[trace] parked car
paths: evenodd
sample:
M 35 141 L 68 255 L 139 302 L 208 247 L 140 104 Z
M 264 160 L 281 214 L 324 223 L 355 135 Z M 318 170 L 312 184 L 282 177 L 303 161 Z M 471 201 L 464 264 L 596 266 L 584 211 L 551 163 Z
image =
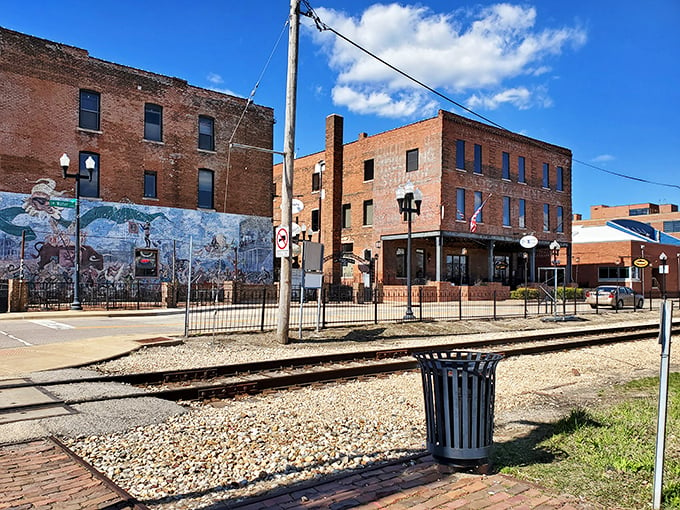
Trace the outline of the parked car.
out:
M 643 308 L 644 304 L 644 296 L 633 291 L 630 287 L 604 285 L 606 286 L 600 286 L 593 290 L 586 292 L 586 297 L 585 302 L 590 305 L 592 309 L 602 306 L 611 306 L 612 308 L 619 309 L 625 306 L 629 306 L 637 308 Z

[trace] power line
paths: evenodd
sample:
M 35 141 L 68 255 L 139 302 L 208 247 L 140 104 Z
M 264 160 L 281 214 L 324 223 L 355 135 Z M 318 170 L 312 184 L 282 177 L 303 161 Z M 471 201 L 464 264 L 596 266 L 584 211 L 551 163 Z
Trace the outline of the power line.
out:
M 507 128 L 465 106 L 454 100 L 445 94 L 429 86 L 416 78 L 401 70 L 345 36 L 323 22 L 310 5 L 307 0 L 302 0 L 302 4 L 307 8 L 307 12 L 301 12 L 301 14 L 311 18 L 319 31 L 330 31 L 338 37 L 365 53 L 406 78 L 448 102 L 504 131 L 513 132 Z M 618 172 L 611 171 L 579 160 L 572 157 L 572 161 L 599 171 L 634 181 L 661 186 L 680 189 L 680 185 L 658 182 L 628 175 Z

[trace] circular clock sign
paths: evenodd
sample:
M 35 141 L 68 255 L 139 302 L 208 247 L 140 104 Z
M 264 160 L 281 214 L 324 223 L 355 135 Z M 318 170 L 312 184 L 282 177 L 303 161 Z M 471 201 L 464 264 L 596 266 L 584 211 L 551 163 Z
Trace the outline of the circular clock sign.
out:
M 538 243 L 538 239 L 535 236 L 531 235 L 526 235 L 519 240 L 520 244 L 523 248 L 528 249 L 534 248 Z

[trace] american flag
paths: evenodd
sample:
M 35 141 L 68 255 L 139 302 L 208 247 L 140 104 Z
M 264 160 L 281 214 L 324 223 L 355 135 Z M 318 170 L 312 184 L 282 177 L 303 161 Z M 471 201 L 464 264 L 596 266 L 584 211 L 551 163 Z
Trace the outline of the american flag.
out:
M 470 220 L 470 231 L 471 233 L 475 233 L 477 229 L 477 219 L 482 210 L 482 209 L 488 200 L 492 195 L 490 194 L 475 211 Z

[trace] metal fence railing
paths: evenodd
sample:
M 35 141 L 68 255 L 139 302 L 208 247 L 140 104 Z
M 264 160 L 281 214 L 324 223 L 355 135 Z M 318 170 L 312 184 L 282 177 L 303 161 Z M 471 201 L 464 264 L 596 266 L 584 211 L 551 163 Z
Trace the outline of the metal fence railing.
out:
M 374 290 L 369 293 L 358 294 L 345 287 L 340 291 L 324 288 L 319 303 L 317 290 L 305 292 L 305 299 L 300 304 L 299 291 L 290 305 L 289 325 L 291 329 L 325 328 L 335 326 L 387 323 L 397 323 L 405 320 L 407 298 L 406 289 Z M 573 296 L 555 301 L 541 297 L 530 299 L 497 299 L 495 292 L 492 299 L 481 301 L 462 301 L 460 288 L 434 293 L 429 289 L 419 287 L 412 290 L 412 311 L 416 321 L 443 321 L 477 319 L 497 319 L 519 317 L 582 315 L 597 313 L 579 297 Z M 276 329 L 278 312 L 277 295 L 270 289 L 259 289 L 239 293 L 239 303 L 233 303 L 232 296 L 226 292 L 221 296 L 212 295 L 202 300 L 199 295 L 210 291 L 192 291 L 191 307 L 188 316 L 187 333 L 197 334 L 233 331 L 263 331 Z M 621 313 L 633 311 L 625 309 Z
M 79 288 L 79 295 L 81 304 L 84 309 L 142 309 L 159 308 L 162 303 L 161 284 L 138 281 L 128 282 L 81 284 Z M 73 284 L 68 282 L 28 282 L 28 310 L 62 310 L 70 308 L 73 298 Z

